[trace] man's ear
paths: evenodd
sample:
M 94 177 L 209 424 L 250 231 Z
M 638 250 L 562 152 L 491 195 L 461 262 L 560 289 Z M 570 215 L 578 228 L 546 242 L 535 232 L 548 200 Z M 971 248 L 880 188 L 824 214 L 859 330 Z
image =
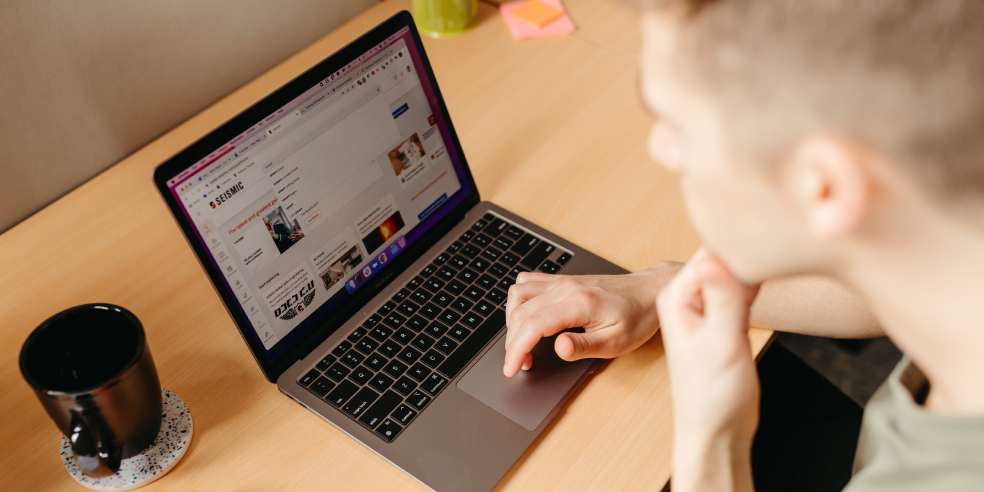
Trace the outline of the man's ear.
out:
M 811 136 L 800 142 L 796 147 L 792 156 L 792 181 L 796 200 L 803 207 L 810 231 L 818 238 L 831 238 L 847 235 L 859 226 L 868 211 L 871 195 L 872 177 L 866 172 L 865 153 L 859 146 L 838 138 L 827 136 Z

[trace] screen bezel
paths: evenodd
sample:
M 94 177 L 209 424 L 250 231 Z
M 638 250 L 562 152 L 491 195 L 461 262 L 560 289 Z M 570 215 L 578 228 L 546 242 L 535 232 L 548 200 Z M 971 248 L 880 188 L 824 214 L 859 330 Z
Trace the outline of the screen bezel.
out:
M 297 360 L 304 357 L 377 296 L 393 279 L 403 272 L 462 219 L 467 211 L 480 202 L 480 196 L 419 35 L 410 13 L 404 10 L 394 15 L 354 41 L 345 46 L 169 159 L 154 170 L 153 177 L 156 186 L 218 294 L 268 381 L 273 382 Z M 274 362 L 268 360 L 258 339 L 254 337 L 248 321 L 239 309 L 238 302 L 225 286 L 222 273 L 214 267 L 209 253 L 198 239 L 194 228 L 168 186 L 168 181 L 206 156 L 313 87 L 404 27 L 408 27 L 426 76 L 432 89 L 457 157 L 471 190 L 467 196 L 417 240 L 409 244 L 406 252 L 393 259 L 389 267 L 370 283 L 360 288 L 346 304 L 339 308 L 337 312 Z

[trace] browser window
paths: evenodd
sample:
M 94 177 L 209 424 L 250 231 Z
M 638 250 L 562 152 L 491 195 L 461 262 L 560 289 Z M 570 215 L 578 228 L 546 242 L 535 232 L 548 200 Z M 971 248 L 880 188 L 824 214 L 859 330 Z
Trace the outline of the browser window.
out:
M 439 218 L 436 213 L 468 184 L 448 147 L 448 135 L 429 84 L 417 74 L 422 65 L 408 44 L 409 33 L 406 29 L 364 55 L 176 177 L 170 184 L 265 349 L 271 351 L 324 305 L 337 306 L 370 280 Z

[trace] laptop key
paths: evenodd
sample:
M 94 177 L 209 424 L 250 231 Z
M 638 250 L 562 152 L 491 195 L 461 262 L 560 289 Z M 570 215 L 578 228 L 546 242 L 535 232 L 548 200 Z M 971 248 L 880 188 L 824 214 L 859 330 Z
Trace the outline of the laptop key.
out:
M 555 274 L 560 270 L 560 265 L 549 260 L 546 260 L 539 266 L 537 270 L 544 273 L 551 274 Z
M 423 277 L 421 278 L 426 278 L 432 275 L 436 272 L 437 268 L 433 265 L 428 265 L 420 271 L 419 276 Z
M 415 276 L 414 278 L 409 281 L 406 285 L 406 288 L 411 289 L 415 289 L 419 287 L 423 284 L 423 280 L 420 276 Z
M 394 309 L 397 305 L 391 301 L 388 301 L 382 305 L 376 312 L 382 316 L 384 316 Z
M 360 327 L 354 330 L 347 338 L 347 340 L 353 343 L 356 343 L 364 337 L 368 331 L 368 329 Z
M 453 254 L 459 251 L 462 247 L 462 243 L 455 241 L 446 249 L 446 252 Z
M 497 285 L 499 288 L 507 292 L 509 288 L 516 283 L 516 278 L 506 276 L 497 283 Z
M 448 331 L 448 327 L 442 323 L 435 321 L 426 328 L 424 332 L 436 340 L 442 336 Z
M 492 289 L 486 295 L 486 299 L 487 299 L 497 305 L 499 305 L 506 300 L 507 296 L 506 293 L 498 289 Z
M 325 376 L 336 381 L 341 381 L 350 373 L 350 369 L 346 367 L 340 363 L 337 363 L 332 366 L 325 372 Z
M 386 326 L 380 325 L 375 328 L 370 332 L 369 336 L 381 342 L 387 340 L 393 331 Z
M 409 378 L 404 376 L 397 381 L 393 386 L 392 389 L 398 393 L 404 396 L 408 396 L 417 386 L 416 382 Z
M 392 340 L 404 345 L 408 343 L 414 338 L 415 334 L 414 332 L 406 328 L 402 328 L 397 331 L 391 339 Z
M 384 394 L 367 410 L 363 414 L 359 420 L 371 428 L 376 428 L 396 407 L 402 403 L 403 397 L 391 391 Z
M 495 263 L 487 270 L 486 274 L 491 276 L 497 279 L 502 277 L 506 275 L 509 271 L 509 267 L 500 263 Z
M 481 248 L 471 244 L 468 244 L 461 248 L 461 254 L 465 256 L 470 259 L 474 258 L 481 252 Z
M 441 254 L 440 254 L 434 259 L 433 264 L 440 265 L 442 265 L 447 262 L 450 257 L 451 256 L 447 253 L 442 252 Z
M 438 316 L 442 310 L 440 307 L 433 303 L 429 303 L 420 310 L 421 315 L 429 320 L 432 320 Z
M 379 371 L 386 367 L 387 359 L 378 353 L 374 353 L 367 356 L 367 358 L 365 362 L 365 366 L 375 371 Z
M 406 402 L 410 407 L 415 409 L 418 411 L 422 410 L 429 402 L 431 398 L 419 390 L 415 390 L 407 399 Z
M 377 314 L 372 314 L 365 321 L 362 326 L 368 329 L 372 328 L 382 320 L 381 316 Z
M 524 258 L 520 263 L 528 268 L 533 269 L 539 266 L 556 248 L 554 245 L 546 242 L 542 242 L 535 247 Z
M 476 232 L 475 231 L 467 230 L 469 231 L 465 231 L 459 238 L 459 241 L 464 242 L 468 242 L 474 237 L 475 237 Z
M 456 298 L 452 303 L 451 308 L 461 313 L 466 313 L 475 304 L 472 302 L 465 298 Z
M 391 442 L 399 433 L 403 428 L 391 419 L 387 418 L 376 430 L 376 433 L 381 437 L 388 442 Z
M 344 355 L 344 356 L 340 358 L 340 362 L 351 368 L 355 368 L 363 361 L 365 357 L 360 353 L 354 350 L 351 350 Z
M 445 356 L 436 350 L 431 348 L 421 359 L 423 363 L 435 369 L 439 364 L 445 360 Z
M 459 254 L 460 255 L 454 255 L 450 260 L 447 265 L 460 270 L 466 267 L 469 263 L 469 259 Z
M 486 291 L 480 288 L 475 286 L 471 286 L 465 291 L 463 295 L 471 300 L 476 302 L 480 300 L 486 293 Z
M 439 279 L 433 277 L 423 282 L 423 287 L 433 293 L 437 293 L 445 286 L 445 282 Z
M 486 234 L 490 236 L 495 237 L 508 229 L 512 225 L 500 218 L 494 218 L 490 223 L 483 231 Z
M 480 257 L 471 261 L 469 267 L 477 272 L 481 273 L 488 269 L 491 264 L 487 259 Z
M 459 280 L 455 279 L 448 283 L 447 287 L 447 291 L 455 296 L 461 295 L 467 287 L 467 285 Z
M 379 397 L 378 393 L 369 388 L 363 388 L 343 406 L 342 410 L 354 417 L 358 417 Z
M 359 366 L 353 370 L 348 379 L 352 381 L 361 386 L 366 384 L 370 379 L 373 375 L 374 372 L 363 366 Z
M 453 340 L 449 336 L 445 336 L 436 343 L 435 347 L 436 349 L 446 355 L 449 355 L 459 344 Z
M 379 346 L 378 342 L 372 339 L 367 337 L 354 346 L 354 349 L 359 351 L 367 355 L 371 354 Z
M 409 319 L 404 325 L 403 329 L 409 329 L 414 332 L 418 332 L 424 328 L 427 324 L 428 320 L 419 315 L 415 315 L 415 316 Z M 405 344 L 407 342 L 400 342 Z
M 347 401 L 357 392 L 358 388 L 355 384 L 347 380 L 340 383 L 334 390 L 329 393 L 325 399 L 334 406 L 340 407 Z
M 448 326 L 452 326 L 461 318 L 460 314 L 449 308 L 445 309 L 437 319 L 442 322 Z M 466 291 L 466 295 L 469 293 Z M 472 288 L 468 289 L 471 290 Z
M 403 362 L 409 365 L 414 364 L 418 360 L 422 353 L 410 347 L 404 347 L 399 353 L 397 357 Z
M 418 363 L 411 367 L 407 375 L 407 376 L 414 380 L 418 382 L 424 381 L 431 373 L 430 369 L 420 363 Z
M 397 407 L 397 409 L 392 413 L 392 417 L 401 424 L 405 426 L 408 423 L 415 417 L 417 413 L 413 410 L 406 404 L 402 404 Z
M 515 266 L 519 262 L 521 258 L 520 256 L 509 251 L 505 251 L 501 256 L 500 261 L 510 267 Z
M 443 308 L 448 306 L 452 301 L 455 297 L 445 292 L 441 292 L 436 294 L 435 294 L 432 300 L 434 303 Z
M 474 313 L 468 313 L 462 317 L 461 322 L 464 325 L 473 330 L 478 328 L 484 320 L 483 318 Z
M 510 270 L 509 275 L 509 276 L 513 278 L 517 278 L 519 273 L 525 272 L 529 272 L 530 270 L 525 267 L 520 265 L 516 265 Z
M 523 237 L 525 231 L 515 226 L 509 226 L 506 230 L 504 235 L 515 241 Z
M 310 390 L 322 398 L 330 391 L 335 387 L 335 383 L 322 376 L 320 377 L 310 386 Z
M 421 383 L 420 388 L 432 396 L 436 396 L 436 394 L 440 392 L 447 383 L 447 379 L 436 373 L 434 373 L 423 382 Z
M 557 259 L 557 263 L 561 265 L 565 265 L 572 257 L 571 253 L 565 252 L 564 253 L 560 255 Z
M 383 370 L 389 375 L 396 379 L 401 376 L 408 370 L 408 366 L 399 361 L 395 359 L 386 364 Z
M 471 227 L 472 230 L 477 232 L 482 230 L 483 229 L 488 225 L 488 221 L 487 221 L 483 219 L 478 219 Z
M 368 385 L 381 393 L 386 391 L 393 384 L 394 380 L 388 376 L 382 373 L 378 373 L 372 377 Z
M 490 237 L 484 234 L 478 233 L 471 241 L 471 243 L 478 245 L 481 247 L 485 247 L 489 245 L 492 241 Z
M 419 305 L 423 305 L 427 302 L 432 298 L 433 294 L 424 289 L 419 289 L 411 294 L 408 299 L 413 301 Z
M 391 312 L 383 321 L 382 324 L 395 329 L 401 327 L 407 318 L 395 312 Z M 379 329 L 383 327 L 381 325 L 374 328 L 374 332 Z
M 497 282 L 497 279 L 488 274 L 484 274 L 476 280 L 475 285 L 487 290 L 495 286 Z
M 524 256 L 532 250 L 534 246 L 540 243 L 539 239 L 531 234 L 527 233 L 512 246 L 511 251 L 520 256 Z
M 320 372 L 315 369 L 310 369 L 301 379 L 297 380 L 299 385 L 306 387 L 311 384 L 314 380 L 320 376 Z
M 493 221 L 495 218 L 496 217 L 492 214 L 487 212 L 483 215 L 483 219 L 489 222 Z
M 429 349 L 434 343 L 434 339 L 424 334 L 420 334 L 412 341 L 410 345 L 419 350 L 424 351 Z
M 472 283 L 478 276 L 478 273 L 473 270 L 469 268 L 465 268 L 457 275 L 457 279 L 461 280 L 463 283 L 468 284 Z
M 390 358 L 394 357 L 399 354 L 402 349 L 401 344 L 396 343 L 392 340 L 388 340 L 383 342 L 379 350 L 380 353 Z
M 395 311 L 407 317 L 411 317 L 416 313 L 419 308 L 419 305 L 413 301 L 407 300 L 397 307 Z
M 330 354 L 328 354 L 318 362 L 316 366 L 319 371 L 325 371 L 329 366 L 337 361 L 336 357 Z
M 483 256 L 493 262 L 499 260 L 502 255 L 502 252 L 494 247 L 487 247 L 481 254 Z
M 457 375 L 505 325 L 505 311 L 498 309 L 487 318 L 436 370 L 453 380 Z
M 401 288 L 391 299 L 394 303 L 399 303 L 407 299 L 411 292 L 408 288 Z
M 343 356 L 352 346 L 352 344 L 346 341 L 341 341 L 339 345 L 334 348 L 332 352 L 332 355 L 339 357 Z
M 448 336 L 457 341 L 460 342 L 464 341 L 471 332 L 467 329 L 459 325 L 457 325 L 448 332 Z
M 486 317 L 494 311 L 495 306 L 487 300 L 483 299 L 476 304 L 474 312 L 475 312 L 484 317 Z
M 494 246 L 504 251 L 509 249 L 515 242 L 505 237 L 499 237 L 494 240 L 493 243 Z
M 436 272 L 435 277 L 446 282 L 454 278 L 458 274 L 457 270 L 447 265 L 444 265 Z

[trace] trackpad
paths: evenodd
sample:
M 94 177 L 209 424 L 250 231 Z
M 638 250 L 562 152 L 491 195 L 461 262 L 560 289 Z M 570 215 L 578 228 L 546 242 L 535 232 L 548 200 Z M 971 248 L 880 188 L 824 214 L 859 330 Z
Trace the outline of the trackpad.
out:
M 535 430 L 591 365 L 594 359 L 566 362 L 559 358 L 554 351 L 554 337 L 542 339 L 533 350 L 533 367 L 528 371 L 521 371 L 512 379 L 503 375 L 505 334 L 503 335 L 485 355 L 457 382 L 457 387 L 529 431 Z

